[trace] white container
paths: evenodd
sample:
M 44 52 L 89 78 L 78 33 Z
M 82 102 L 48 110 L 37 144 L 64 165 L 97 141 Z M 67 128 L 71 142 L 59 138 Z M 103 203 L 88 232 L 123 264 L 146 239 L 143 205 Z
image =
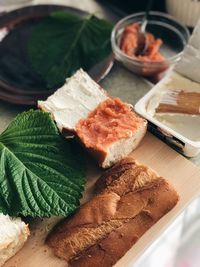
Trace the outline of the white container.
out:
M 168 13 L 175 17 L 177 19 L 184 24 L 188 26 L 193 27 L 195 26 L 200 16 L 200 1 L 198 0 L 166 0 L 166 6 Z
M 153 112 L 153 106 L 155 107 L 159 102 L 162 92 L 176 89 L 180 90 L 196 92 L 200 93 L 200 77 L 199 73 L 200 67 L 200 20 L 199 20 L 190 39 L 188 45 L 184 48 L 182 59 L 178 62 L 173 71 L 169 72 L 168 75 L 157 84 L 135 105 L 136 112 L 148 120 L 150 130 L 162 139 L 173 146 L 183 154 L 189 157 L 193 157 L 200 153 L 200 115 L 196 116 L 190 116 L 183 120 L 182 115 L 178 117 L 171 114 L 170 115 L 171 124 L 167 120 L 159 120 L 154 117 Z M 152 111 L 151 113 L 150 99 L 151 99 Z
M 167 89 L 169 83 L 171 83 L 175 84 L 176 80 L 173 75 L 177 76 L 175 72 L 170 72 L 166 77 L 153 87 L 143 98 L 139 100 L 135 106 L 135 111 L 140 115 L 148 120 L 149 124 L 148 123 L 149 129 L 149 130 L 159 137 L 161 139 L 172 146 L 181 153 L 188 157 L 193 157 L 199 154 L 200 152 L 200 140 L 198 141 L 193 141 L 167 126 L 163 123 L 154 118 L 151 113 L 147 111 L 147 107 L 149 102 L 152 97 L 158 93 L 161 94 L 163 89 L 163 91 Z M 200 83 L 199 85 L 199 93 L 200 91 Z M 199 131 L 200 129 L 200 123 L 199 125 Z

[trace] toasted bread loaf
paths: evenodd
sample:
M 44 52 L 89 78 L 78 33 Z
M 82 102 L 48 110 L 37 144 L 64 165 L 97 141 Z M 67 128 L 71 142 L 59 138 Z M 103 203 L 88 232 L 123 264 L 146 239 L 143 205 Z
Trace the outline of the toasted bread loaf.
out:
M 53 248 L 54 253 L 59 257 L 67 260 L 72 267 L 103 267 L 113 266 L 149 228 L 174 207 L 179 199 L 178 195 L 171 185 L 163 178 L 158 175 L 147 167 L 139 164 L 130 158 L 127 158 L 122 161 L 106 172 L 98 181 L 96 185 L 97 195 L 91 200 L 80 208 L 78 212 L 71 218 L 61 223 L 49 236 L 47 240 L 48 245 Z
M 6 215 L 0 214 L 0 266 L 2 266 L 8 259 L 16 254 L 22 247 L 27 239 L 29 235 L 29 230 L 27 225 L 23 222 L 22 222 L 20 218 L 12 218 Z

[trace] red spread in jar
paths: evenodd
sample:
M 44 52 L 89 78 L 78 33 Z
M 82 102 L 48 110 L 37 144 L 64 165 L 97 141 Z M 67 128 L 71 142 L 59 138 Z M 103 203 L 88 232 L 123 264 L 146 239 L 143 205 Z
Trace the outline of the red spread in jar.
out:
M 124 103 L 118 98 L 109 98 L 98 105 L 96 109 L 90 113 L 88 117 L 79 121 L 76 127 L 77 134 L 87 148 L 96 148 L 104 151 L 107 146 L 120 139 L 130 137 L 137 131 L 141 124 L 143 124 L 143 119 L 139 117 L 132 111 L 130 106 Z
M 133 57 L 145 62 L 150 61 L 161 61 L 165 60 L 164 55 L 163 57 L 159 51 L 159 50 L 162 44 L 163 43 L 161 39 L 157 39 L 150 33 L 146 33 L 146 41 L 148 45 L 144 55 L 136 55 L 135 52 L 137 50 L 138 44 L 138 33 L 140 29 L 140 25 L 138 23 L 134 23 L 129 25 L 125 28 L 123 33 L 121 42 L 120 47 L 123 52 L 129 56 Z

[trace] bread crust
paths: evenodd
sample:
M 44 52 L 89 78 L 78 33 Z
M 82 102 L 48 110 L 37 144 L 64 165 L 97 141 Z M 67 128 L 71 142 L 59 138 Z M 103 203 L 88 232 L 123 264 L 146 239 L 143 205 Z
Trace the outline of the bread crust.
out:
M 138 240 L 141 236 L 163 216 L 170 210 L 172 209 L 177 201 L 177 198 L 174 194 L 169 185 L 165 180 L 161 179 L 160 181 L 156 181 L 151 185 L 150 189 L 145 189 L 141 191 L 138 191 L 138 194 L 142 194 L 143 200 L 147 203 L 141 211 L 135 216 L 124 222 L 121 226 L 109 233 L 106 237 L 101 240 L 96 244 L 85 251 L 80 256 L 73 258 L 70 262 L 70 267 L 102 267 L 102 266 L 106 267 L 113 266 Z M 159 205 L 155 204 L 156 202 L 157 197 L 161 203 Z M 132 203 L 130 199 L 130 205 L 134 205 L 134 200 Z M 121 209 L 125 209 L 127 206 L 121 206 Z M 167 201 L 166 202 L 166 198 L 171 198 L 171 200 Z M 151 194 L 149 196 L 149 190 L 151 190 Z
M 51 247 L 57 256 L 67 260 L 71 267 L 103 267 L 113 266 L 149 228 L 174 207 L 178 201 L 179 197 L 174 189 L 164 178 L 160 177 L 153 171 L 147 167 L 138 163 L 131 158 L 126 158 L 105 172 L 96 184 L 96 196 L 80 208 L 78 212 L 72 217 L 59 225 L 49 236 L 46 243 Z

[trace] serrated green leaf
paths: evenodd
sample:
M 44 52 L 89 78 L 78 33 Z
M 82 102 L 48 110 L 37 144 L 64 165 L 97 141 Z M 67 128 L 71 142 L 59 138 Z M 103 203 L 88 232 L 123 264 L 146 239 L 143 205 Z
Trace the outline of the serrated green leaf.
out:
M 18 115 L 10 124 L 6 130 L 0 136 L 0 211 L 13 216 L 19 215 L 37 217 L 47 217 L 53 215 L 62 215 L 66 216 L 73 212 L 79 205 L 79 199 L 84 188 L 85 178 L 85 172 L 81 152 L 73 141 L 67 141 L 62 138 L 49 114 L 41 111 L 34 111 L 32 110 Z
M 78 69 L 82 67 L 85 71 L 87 71 L 102 60 L 111 53 L 110 34 L 111 36 L 112 25 L 108 22 L 91 15 L 83 18 L 63 12 L 55 12 L 45 19 L 38 25 L 36 27 L 31 36 L 28 47 L 28 53 L 29 59 L 35 71 L 37 71 L 46 81 L 48 88 L 54 88 L 64 83 L 66 77 L 70 76 Z

